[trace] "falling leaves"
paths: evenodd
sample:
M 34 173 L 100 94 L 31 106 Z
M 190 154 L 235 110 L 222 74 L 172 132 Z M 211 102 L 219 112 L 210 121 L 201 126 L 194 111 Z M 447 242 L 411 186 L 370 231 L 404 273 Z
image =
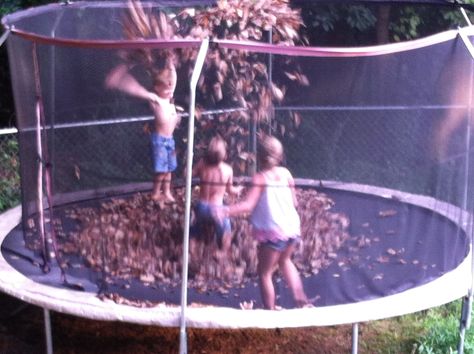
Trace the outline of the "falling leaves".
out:
M 297 71 L 290 72 L 284 71 L 285 75 L 292 81 L 294 81 L 303 86 L 309 86 L 309 81 L 307 77 L 303 74 Z
M 123 21 L 123 27 L 124 37 L 129 40 L 162 39 L 169 40 L 175 38 L 174 30 L 169 16 L 162 11 L 158 12 L 154 12 L 152 7 L 145 5 L 140 1 L 136 0 L 128 0 L 128 10 L 124 16 Z M 176 60 L 176 52 L 172 49 L 153 50 L 147 47 L 143 47 L 132 50 L 124 50 L 120 51 L 119 55 L 127 64 L 132 66 L 137 65 L 143 66 L 151 76 L 155 76 L 163 67 L 173 67 Z
M 309 83 L 306 76 L 300 72 L 299 67 L 291 64 L 292 58 L 273 57 L 273 66 L 283 65 L 286 75 L 282 77 L 275 76 L 271 81 L 269 75 L 269 61 L 266 55 L 238 50 L 222 48 L 214 45 L 210 47 L 204 65 L 202 75 L 198 82 L 198 96 L 200 104 L 207 108 L 225 107 L 245 109 L 236 114 L 231 112 L 219 113 L 219 119 L 201 119 L 197 115 L 196 130 L 203 133 L 202 139 L 218 132 L 228 143 L 229 161 L 241 152 L 236 150 L 240 142 L 247 143 L 250 132 L 248 121 L 252 120 L 263 129 L 275 127 L 280 134 L 294 136 L 294 131 L 301 125 L 301 115 L 291 112 L 289 119 L 274 120 L 274 109 L 272 105 L 281 103 L 284 99 L 288 82 L 306 87 Z M 304 39 L 300 38 L 299 30 L 303 23 L 299 9 L 292 8 L 288 0 L 262 0 L 258 1 L 238 0 L 218 0 L 215 6 L 181 9 L 176 12 L 166 12 L 136 0 L 129 0 L 127 12 L 123 20 L 125 38 L 133 40 L 160 39 L 197 39 L 212 38 L 242 41 L 263 41 L 283 45 L 292 45 L 304 43 Z M 167 63 L 171 63 L 179 72 L 192 73 L 197 53 L 195 49 L 182 48 L 178 50 L 168 49 L 155 50 L 146 47 L 137 49 L 122 51 L 119 56 L 131 66 L 141 65 L 152 75 Z M 233 162 L 233 167 L 244 174 L 254 169 L 254 160 Z M 239 134 L 234 134 L 233 129 L 237 126 L 245 127 L 245 131 Z
M 79 166 L 75 165 L 74 166 L 74 174 L 77 180 L 80 180 L 81 176 L 80 175 L 80 170 Z

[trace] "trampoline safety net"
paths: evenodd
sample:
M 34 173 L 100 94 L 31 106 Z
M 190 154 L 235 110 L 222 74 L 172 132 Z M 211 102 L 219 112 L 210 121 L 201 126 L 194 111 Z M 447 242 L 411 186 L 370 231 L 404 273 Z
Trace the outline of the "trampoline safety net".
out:
M 54 253 L 62 269 L 88 291 L 142 301 L 178 304 L 184 231 L 186 159 L 194 155 L 194 164 L 203 156 L 211 138 L 218 134 L 227 142 L 227 161 L 232 167 L 235 180 L 248 190 L 252 175 L 261 168 L 257 162 L 259 138 L 267 134 L 277 137 L 284 145 L 284 164 L 296 179 L 302 235 L 294 257 L 308 296 L 317 307 L 354 302 L 397 293 L 428 282 L 456 268 L 470 252 L 469 216 L 473 208 L 472 97 L 473 62 L 465 43 L 455 30 L 414 41 L 368 48 L 335 50 L 287 45 L 299 43 L 290 35 L 268 30 L 264 22 L 250 42 L 226 37 L 224 27 L 213 28 L 217 33 L 197 32 L 193 25 L 216 6 L 197 2 L 194 8 L 181 8 L 178 2 L 143 3 L 143 15 L 162 32 L 164 38 L 142 36 L 126 2 L 79 2 L 70 4 L 50 5 L 6 16 L 2 23 L 15 29 L 7 40 L 20 141 L 23 221 L 3 251 L 25 240 L 20 252 L 34 259 L 47 251 L 46 259 Z M 221 264 L 215 255 L 215 242 L 206 238 L 198 250 L 198 258 L 190 261 L 190 302 L 236 307 L 249 300 L 262 307 L 257 284 L 256 241 L 252 238 L 250 222 L 244 215 L 232 219 L 232 238 L 230 262 Z M 149 132 L 156 128 L 153 105 L 142 97 L 109 87 L 111 73 L 119 67 L 150 91 L 155 86 L 154 75 L 168 65 L 175 67 L 177 76 L 174 100 L 180 120 L 174 132 L 178 168 L 171 174 L 175 203 L 154 202 L 150 196 L 154 174 Z M 189 126 L 190 81 L 200 44 L 206 36 L 212 38 L 197 85 L 195 126 Z M 278 281 L 278 305 L 290 308 L 294 306 L 287 286 Z M 41 277 L 31 264 L 21 271 L 32 273 L 41 283 Z M 194 128 L 194 145 L 190 147 L 188 133 Z M 199 193 L 194 180 L 193 204 Z M 463 29 L 472 43 L 471 29 Z M 224 203 L 236 202 L 230 196 Z M 42 240 L 42 226 L 47 240 Z

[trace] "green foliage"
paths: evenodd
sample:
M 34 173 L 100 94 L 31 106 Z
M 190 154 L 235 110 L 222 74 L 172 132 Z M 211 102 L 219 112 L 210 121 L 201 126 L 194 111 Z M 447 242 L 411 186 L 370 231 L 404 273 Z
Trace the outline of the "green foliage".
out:
M 415 346 L 417 354 L 436 354 L 457 353 L 457 348 L 459 341 L 459 320 L 461 308 L 461 301 L 457 301 L 438 308 L 428 310 L 425 316 L 420 320 L 424 329 L 422 336 L 416 342 Z M 465 353 L 474 353 L 474 329 L 471 329 L 466 332 L 464 348 Z
M 9 127 L 13 126 L 14 118 L 13 98 L 11 90 L 7 51 L 5 43 L 0 48 L 0 93 L 1 91 L 0 100 L 0 127 L 5 126 Z M 19 10 L 52 2 L 53 1 L 41 0 L 10 0 L 6 1 L 0 1 L 0 18 L 8 14 Z M 4 30 L 0 30 L 0 34 L 2 34 Z
M 9 13 L 11 13 L 19 9 L 20 1 L 17 1 L 13 0 L 8 2 L 3 2 L 0 6 L 0 17 L 1 17 Z
M 360 6 L 353 6 L 348 9 L 347 17 L 346 20 L 350 27 L 359 31 L 365 31 L 373 27 L 376 23 L 377 19 L 373 12 L 365 6 L 358 5 Z
M 377 21 L 376 10 L 377 8 L 372 5 L 318 4 L 310 2 L 301 2 L 303 20 L 305 24 L 304 35 L 307 38 L 310 45 L 347 46 L 353 46 L 373 43 L 374 39 L 374 29 Z
M 468 25 L 468 24 L 461 11 L 462 10 L 457 10 L 459 11 L 449 11 L 444 13 L 443 15 L 443 19 L 448 22 L 451 23 L 456 24 L 459 26 L 464 26 Z M 466 11 L 467 16 L 468 16 L 471 23 L 474 23 L 474 15 L 472 12 Z M 474 4 L 474 0 L 467 0 L 463 3 L 470 4 Z
M 0 196 L 0 212 L 5 210 L 19 203 L 20 199 L 20 181 L 18 155 L 18 142 L 14 139 L 10 139 L 5 141 L 0 141 Z
M 391 354 L 407 353 L 416 354 L 456 354 L 459 341 L 459 329 L 461 305 L 461 299 L 442 306 L 423 311 L 394 318 L 370 322 L 364 325 L 360 341 L 361 352 L 366 353 Z M 469 354 L 474 354 L 474 329 L 472 328 L 465 333 L 464 353 Z
M 333 30 L 337 21 L 340 21 L 341 15 L 337 8 L 333 6 L 329 6 L 322 11 L 315 11 L 314 9 L 310 9 L 307 11 L 303 11 L 303 15 L 305 16 L 305 20 L 309 18 L 310 20 L 306 20 L 308 26 L 317 29 L 321 29 L 325 32 L 329 32 Z
M 8 1 L 4 1 L 0 3 L 0 17 L 7 14 L 14 12 L 21 9 L 25 9 L 30 7 L 37 6 L 53 2 L 54 1 L 42 0 L 10 0 Z
M 422 19 L 419 12 L 414 9 L 415 8 L 410 7 L 401 11 L 401 15 L 398 20 L 390 23 L 389 28 L 393 34 L 392 36 L 395 41 L 399 41 L 412 39 L 418 37 L 419 27 L 422 23 Z
M 449 6 L 417 5 L 398 4 L 394 3 L 379 5 L 370 4 L 358 5 L 333 4 L 323 5 L 310 2 L 297 2 L 302 8 L 302 13 L 305 26 L 306 35 L 312 45 L 349 46 L 372 45 L 380 40 L 377 36 L 378 31 L 388 30 L 388 38 L 382 39 L 391 42 L 395 42 L 414 39 L 461 26 L 466 26 L 466 21 L 458 8 Z M 388 10 L 389 17 L 385 20 L 382 9 Z M 474 0 L 470 0 L 465 2 L 472 4 Z M 473 21 L 474 16 L 468 13 Z

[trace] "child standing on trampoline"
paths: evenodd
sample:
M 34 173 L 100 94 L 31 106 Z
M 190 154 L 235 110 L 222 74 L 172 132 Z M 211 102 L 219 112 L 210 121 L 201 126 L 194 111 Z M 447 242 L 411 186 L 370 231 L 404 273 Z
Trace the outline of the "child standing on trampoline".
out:
M 225 142 L 220 136 L 215 136 L 210 141 L 203 159 L 200 159 L 193 170 L 193 176 L 199 177 L 200 182 L 199 189 L 199 199 L 194 207 L 195 215 L 195 219 L 191 230 L 191 236 L 195 237 L 205 231 L 207 225 L 213 225 L 217 242 L 224 255 L 230 250 L 231 237 L 231 227 L 229 218 L 224 218 L 221 220 L 212 212 L 215 207 L 222 207 L 225 193 L 235 196 L 239 194 L 242 189 L 242 186 L 233 186 L 233 171 L 231 166 L 224 162 L 227 155 Z
M 113 70 L 107 77 L 106 82 L 106 87 L 120 90 L 132 96 L 140 98 L 148 101 L 152 110 L 154 117 L 154 125 L 151 137 L 155 175 L 153 181 L 152 199 L 174 202 L 175 200 L 171 192 L 171 176 L 177 165 L 175 146 L 175 142 L 173 137 L 173 133 L 180 120 L 173 102 L 173 97 L 176 86 L 177 77 L 174 65 L 169 60 L 163 68 L 157 71 L 153 75 L 153 91 L 149 91 L 144 87 L 129 73 L 126 65 L 120 65 Z
M 265 136 L 260 141 L 257 157 L 261 170 L 253 176 L 251 188 L 243 201 L 216 212 L 225 216 L 233 216 L 242 214 L 251 213 L 250 217 L 253 228 L 253 235 L 259 241 L 258 252 L 258 263 L 257 270 L 259 277 L 261 295 L 265 309 L 275 309 L 275 292 L 272 280 L 272 275 L 278 267 L 292 292 L 293 297 L 297 307 L 302 307 L 308 304 L 308 300 L 303 288 L 302 282 L 297 269 L 291 258 L 300 237 L 300 219 L 296 209 L 297 202 L 294 187 L 294 180 L 289 170 L 279 165 L 283 156 L 283 147 L 279 140 L 270 136 Z

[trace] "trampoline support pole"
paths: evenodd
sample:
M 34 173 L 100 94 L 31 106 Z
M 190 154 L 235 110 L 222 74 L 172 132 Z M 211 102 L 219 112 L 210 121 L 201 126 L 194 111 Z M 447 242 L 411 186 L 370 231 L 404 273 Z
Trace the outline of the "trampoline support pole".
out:
M 471 259 L 471 286 L 468 295 L 463 298 L 462 305 L 459 331 L 458 354 L 464 354 L 465 331 L 470 328 L 473 296 L 473 289 L 474 279 L 472 278 L 474 269 L 474 259 Z M 458 32 L 471 57 L 474 59 L 474 47 L 466 33 L 462 28 L 458 28 Z M 469 217 L 469 227 L 471 242 L 471 254 L 472 252 L 472 246 L 474 241 L 473 236 L 473 223 L 472 216 Z M 469 26 L 473 26 L 464 10 L 461 6 L 461 11 L 469 25 Z M 469 118 L 472 118 L 472 100 L 469 101 Z M 467 190 L 465 193 L 464 209 L 467 209 Z M 471 96 L 472 96 L 473 83 L 471 78 L 470 90 Z M 470 142 L 468 139 L 467 146 L 467 150 L 469 152 Z M 467 158 L 467 164 L 468 168 L 465 170 L 469 171 L 469 158 Z M 472 62 L 471 64 L 471 76 L 472 78 Z M 470 130 L 470 125 L 468 125 L 468 133 Z M 468 180 L 468 176 L 466 176 L 466 181 Z M 470 137 L 469 133 L 467 137 Z
M 44 319 L 45 330 L 46 346 L 46 353 L 49 354 L 53 354 L 53 348 L 52 333 L 51 326 L 50 313 L 48 309 L 44 308 L 43 307 Z
M 460 10 L 464 18 L 470 27 L 471 25 L 472 27 L 472 24 L 464 8 L 462 7 L 460 7 Z
M 2 46 L 4 42 L 5 42 L 11 31 L 12 30 L 8 29 L 0 36 L 0 46 Z
M 209 45 L 209 39 L 204 39 L 201 43 L 190 82 L 190 99 L 189 110 L 188 133 L 187 158 L 186 163 L 186 177 L 185 200 L 185 215 L 183 241 L 182 283 L 181 292 L 181 305 L 179 354 L 187 354 L 186 325 L 187 293 L 188 280 L 189 252 L 189 234 L 191 210 L 192 175 L 192 169 L 194 142 L 194 127 L 195 105 L 197 83 L 201 73 L 207 53 Z
M 359 328 L 358 323 L 354 323 L 352 326 L 352 349 L 351 353 L 353 354 L 357 354 L 358 352 L 358 330 Z
M 465 334 L 466 330 L 470 328 L 471 322 L 471 317 L 473 296 L 471 292 L 471 294 L 463 298 L 462 304 L 460 324 L 459 332 L 460 334 L 458 346 L 458 354 L 463 354 L 464 350 Z

